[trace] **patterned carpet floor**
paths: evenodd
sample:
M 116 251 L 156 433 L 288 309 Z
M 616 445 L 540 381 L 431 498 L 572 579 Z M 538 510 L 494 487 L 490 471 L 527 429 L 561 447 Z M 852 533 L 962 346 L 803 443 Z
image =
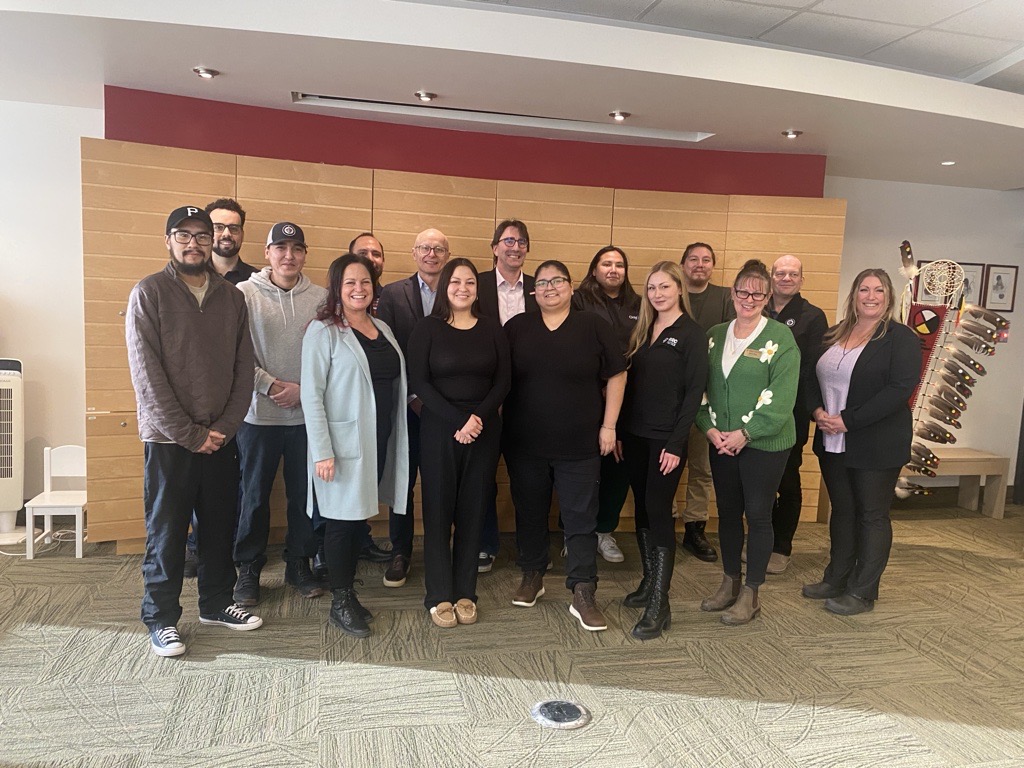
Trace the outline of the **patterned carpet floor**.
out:
M 800 596 L 800 585 L 820 578 L 827 556 L 827 528 L 820 524 L 801 524 L 791 567 L 762 588 L 762 615 L 748 626 L 732 628 L 699 609 L 699 600 L 717 587 L 721 568 L 680 553 L 672 591 L 673 627 L 663 638 L 641 644 L 627 634 L 640 613 L 619 603 L 640 577 L 633 535 L 619 534 L 627 562 L 601 565 L 598 598 L 611 623 L 608 632 L 585 633 L 568 613 L 560 557 L 546 579 L 547 593 L 533 609 L 512 607 L 510 598 L 519 581 L 508 538 L 494 570 L 479 579 L 479 624 L 437 629 L 422 607 L 422 569 L 418 550 L 408 584 L 399 590 L 382 587 L 380 565 L 360 563 L 361 599 L 376 615 L 371 639 L 355 640 L 326 625 L 329 597 L 304 601 L 285 586 L 277 548 L 263 576 L 262 630 L 238 634 L 198 624 L 194 581 L 185 584 L 181 628 L 189 653 L 171 660 L 153 656 L 138 616 L 141 591 L 140 557 L 117 557 L 109 544 L 86 546 L 86 558 L 75 561 L 70 543 L 33 561 L 0 557 L 0 766 L 99 768 L 214 766 L 434 766 L 441 768 L 468 766 L 764 766 L 1021 767 L 1024 761 L 1024 508 L 1009 506 L 1004 521 L 920 501 L 894 511 L 894 551 L 873 613 L 839 618 Z M 535 701 L 568 698 L 590 709 L 594 721 L 578 731 L 541 729 L 529 716 Z

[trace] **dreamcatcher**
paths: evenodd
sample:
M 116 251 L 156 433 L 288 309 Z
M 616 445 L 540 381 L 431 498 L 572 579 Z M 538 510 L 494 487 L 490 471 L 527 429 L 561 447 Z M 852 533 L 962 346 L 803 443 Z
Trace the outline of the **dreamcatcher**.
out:
M 962 428 L 961 419 L 979 378 L 988 372 L 971 354 L 994 356 L 997 343 L 1008 339 L 1009 322 L 991 310 L 965 303 L 963 294 L 964 272 L 960 265 L 950 260 L 939 260 L 917 268 L 909 241 L 904 241 L 900 247 L 902 262 L 900 272 L 909 280 L 901 298 L 901 319 L 921 338 L 924 349 L 920 382 L 909 402 L 914 414 L 914 435 L 921 440 L 951 445 L 957 441 L 951 430 Z M 939 459 L 924 443 L 914 440 L 911 450 L 912 457 L 906 468 L 916 473 L 935 478 Z M 899 477 L 896 489 L 897 496 L 928 495 L 930 490 Z M 913 290 L 916 279 L 920 295 L 927 294 L 935 299 L 934 304 L 914 301 Z

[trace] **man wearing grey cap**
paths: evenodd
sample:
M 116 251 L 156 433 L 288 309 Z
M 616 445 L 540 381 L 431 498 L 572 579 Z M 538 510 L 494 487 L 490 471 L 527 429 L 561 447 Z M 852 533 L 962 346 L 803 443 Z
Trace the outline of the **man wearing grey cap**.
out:
M 178 656 L 186 651 L 176 626 L 181 614 L 180 598 L 183 579 L 185 541 L 193 510 L 198 520 L 199 552 L 198 586 L 200 623 L 238 630 L 255 630 L 263 620 L 232 603 L 235 574 L 231 556 L 233 516 L 239 489 L 239 467 L 234 436 L 248 408 L 252 390 L 253 354 L 244 297 L 210 268 L 214 224 L 199 205 L 176 208 L 168 218 L 164 236 L 170 259 L 163 271 L 144 278 L 131 291 L 126 319 L 126 339 L 131 377 L 136 396 L 140 436 L 144 443 L 144 515 L 147 534 L 146 552 L 143 563 L 144 595 L 140 617 L 149 630 L 152 651 L 160 656 Z
M 242 473 L 242 500 L 233 554 L 239 572 L 233 595 L 238 605 L 256 605 L 260 598 L 260 573 L 265 564 L 270 524 L 270 495 L 277 470 L 283 459 L 287 517 L 284 557 L 286 564 L 285 581 L 306 598 L 316 598 L 325 592 L 310 570 L 310 560 L 318 550 L 312 522 L 307 515 L 307 438 L 300 398 L 301 344 L 306 327 L 327 295 L 325 288 L 313 284 L 302 272 L 308 252 L 301 227 L 290 222 L 279 222 L 271 228 L 265 250 L 267 266 L 236 286 L 245 297 L 255 356 L 255 373 L 249 410 L 237 433 Z

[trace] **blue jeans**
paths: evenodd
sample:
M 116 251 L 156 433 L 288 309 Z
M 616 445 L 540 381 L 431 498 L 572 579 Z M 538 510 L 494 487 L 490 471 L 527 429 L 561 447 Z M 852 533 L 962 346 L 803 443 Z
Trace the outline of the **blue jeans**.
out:
M 288 426 L 253 425 L 243 422 L 237 434 L 241 464 L 242 490 L 241 510 L 234 545 L 234 559 L 236 563 L 256 563 L 261 567 L 266 561 L 266 550 L 270 527 L 270 495 L 278 468 L 283 457 L 287 516 L 287 529 L 284 554 L 285 559 L 314 557 L 317 545 L 312 522 L 306 512 L 307 502 L 307 437 L 304 425 Z
M 145 556 L 142 565 L 144 586 L 141 619 L 151 629 L 176 625 L 182 613 L 180 598 L 183 580 L 185 543 L 188 527 L 194 511 L 199 523 L 197 530 L 199 549 L 198 586 L 200 615 L 214 615 L 233 603 L 232 594 L 236 573 L 231 557 L 231 535 L 239 482 L 238 458 L 235 439 L 212 454 L 196 454 L 176 444 L 144 443 L 144 512 L 147 535 Z

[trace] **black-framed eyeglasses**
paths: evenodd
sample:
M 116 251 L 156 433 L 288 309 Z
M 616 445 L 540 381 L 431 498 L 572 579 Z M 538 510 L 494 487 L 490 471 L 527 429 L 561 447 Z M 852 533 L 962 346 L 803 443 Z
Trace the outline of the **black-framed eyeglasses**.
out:
M 535 289 L 542 290 L 548 287 L 559 288 L 564 284 L 571 283 L 570 279 L 563 276 L 558 276 L 550 279 L 541 279 L 535 281 Z
M 417 255 L 426 256 L 432 252 L 438 256 L 445 256 L 449 251 L 448 247 L 442 245 L 432 246 L 425 244 L 415 245 L 413 250 L 415 251 Z
M 179 244 L 186 245 L 190 243 L 190 241 L 194 239 L 198 245 L 203 246 L 211 245 L 213 241 L 213 235 L 207 232 L 193 233 L 183 230 L 172 230 L 171 235 L 174 241 Z
M 231 235 L 237 235 L 241 233 L 243 229 L 241 225 L 232 224 L 228 225 L 217 223 L 213 224 L 214 233 L 217 234 L 223 233 L 226 229 Z
M 526 248 L 528 245 L 528 240 L 521 238 L 507 237 L 500 240 L 501 243 L 510 248 L 517 245 L 522 248 Z
M 768 294 L 763 292 L 752 292 L 740 289 L 733 288 L 734 292 L 737 297 L 741 299 L 746 299 L 750 298 L 756 301 L 761 301 L 767 298 Z

